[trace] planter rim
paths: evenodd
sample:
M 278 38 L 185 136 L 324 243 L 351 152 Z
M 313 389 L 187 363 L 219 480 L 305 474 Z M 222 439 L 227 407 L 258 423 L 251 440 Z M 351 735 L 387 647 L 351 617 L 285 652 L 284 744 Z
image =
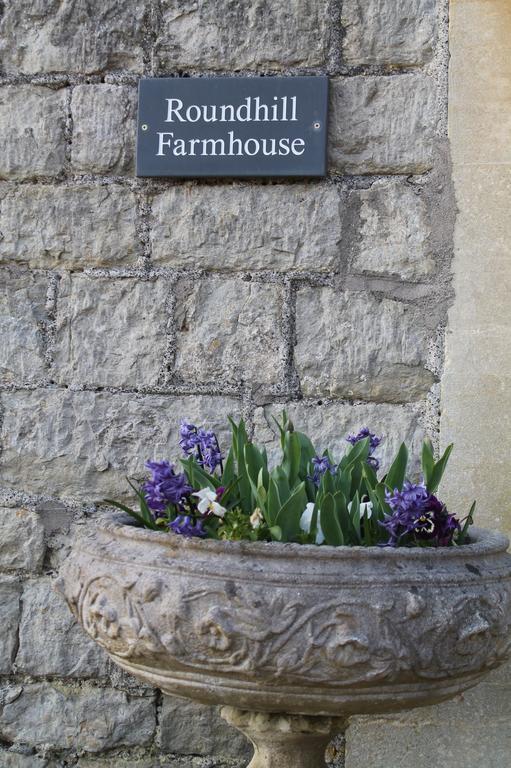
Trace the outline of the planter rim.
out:
M 416 547 L 338 546 L 272 542 L 226 541 L 189 537 L 137 527 L 128 516 L 122 513 L 110 513 L 99 520 L 99 529 L 113 533 L 117 536 L 133 541 L 146 542 L 173 550 L 185 551 L 189 550 L 203 553 L 251 556 L 266 556 L 272 558 L 295 556 L 310 559 L 360 559 L 361 555 L 382 559 L 388 558 L 408 561 L 428 559 L 432 557 L 447 560 L 473 556 L 485 556 L 491 554 L 504 553 L 508 550 L 510 542 L 507 536 L 497 531 L 476 527 L 470 529 L 471 543 L 455 547 L 422 548 Z

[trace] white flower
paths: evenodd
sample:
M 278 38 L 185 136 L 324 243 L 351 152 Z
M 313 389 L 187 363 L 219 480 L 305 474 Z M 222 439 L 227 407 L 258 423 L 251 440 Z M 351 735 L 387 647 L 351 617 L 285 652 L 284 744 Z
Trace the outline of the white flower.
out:
M 263 521 L 263 515 L 260 509 L 256 508 L 250 517 L 250 522 L 253 529 L 258 529 Z
M 360 518 L 364 517 L 364 514 L 368 520 L 372 515 L 373 506 L 372 502 L 361 502 L 359 506 L 360 508 Z M 348 511 L 351 512 L 352 502 L 349 502 L 347 506 Z
M 204 488 L 199 491 L 192 494 L 193 495 L 199 497 L 198 510 L 203 515 L 213 514 L 218 517 L 223 518 L 227 510 L 217 502 L 216 492 L 210 488 Z
M 306 533 L 310 532 L 311 525 L 314 508 L 314 503 L 311 502 L 307 504 L 305 509 L 300 519 L 300 529 Z M 322 544 L 325 539 L 320 522 L 320 512 L 318 509 L 317 523 L 316 544 Z

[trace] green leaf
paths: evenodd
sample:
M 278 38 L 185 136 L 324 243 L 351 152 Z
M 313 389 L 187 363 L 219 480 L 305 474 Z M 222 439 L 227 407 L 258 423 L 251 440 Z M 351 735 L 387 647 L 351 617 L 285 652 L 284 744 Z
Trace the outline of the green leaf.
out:
M 320 518 L 321 526 L 325 539 L 326 544 L 334 546 L 340 546 L 344 544 L 344 539 L 340 524 L 337 517 L 336 513 L 334 497 L 329 492 L 323 497 L 320 513 Z
M 293 432 L 286 432 L 284 440 L 283 459 L 281 465 L 288 478 L 290 488 L 294 487 L 299 479 L 299 474 L 301 458 L 301 453 L 300 440 L 297 433 Z
M 408 450 L 405 444 L 403 442 L 399 449 L 398 453 L 387 474 L 385 479 L 385 483 L 389 489 L 389 490 L 394 491 L 394 489 L 402 490 L 402 487 L 405 480 L 408 460 Z
M 444 453 L 437 463 L 436 461 L 427 489 L 429 493 L 435 493 L 438 488 L 445 470 L 448 461 L 453 448 L 453 444 L 450 444 L 446 449 Z
M 434 469 L 435 464 L 433 450 L 431 441 L 428 439 L 423 442 L 421 458 L 421 466 L 425 484 L 428 489 Z
M 291 495 L 282 506 L 277 516 L 276 523 L 282 530 L 283 541 L 293 541 L 300 533 L 300 519 L 306 507 L 307 499 L 304 488 L 304 482 L 297 486 Z
M 140 515 L 136 512 L 130 508 L 120 503 L 110 499 L 104 499 L 103 501 L 108 504 L 120 509 L 125 512 L 137 521 L 141 526 L 149 528 L 153 530 L 159 530 L 158 526 L 153 522 L 150 524 Z
M 247 442 L 244 447 L 244 455 L 245 463 L 248 475 L 253 483 L 257 486 L 262 485 L 266 489 L 268 485 L 269 475 L 264 456 L 258 448 L 253 443 Z M 262 483 L 259 483 L 259 478 L 260 474 L 262 479 Z
M 278 494 L 282 504 L 290 496 L 291 490 L 289 485 L 288 478 L 285 472 L 280 465 L 275 467 L 272 471 L 271 475 L 278 489 Z
M 275 525 L 271 527 L 270 526 L 269 531 L 273 539 L 277 541 L 282 541 L 282 532 L 281 528 L 277 525 Z
M 358 491 L 354 497 L 351 503 L 350 516 L 351 520 L 356 531 L 360 531 L 360 519 L 361 521 L 360 512 L 360 501 Z
M 202 489 L 208 487 L 215 491 L 220 485 L 218 478 L 208 473 L 199 465 L 194 457 L 190 457 L 186 458 L 181 458 L 180 460 L 189 481 L 194 488 Z
M 266 506 L 266 521 L 269 527 L 273 526 L 275 524 L 279 510 L 282 506 L 277 485 L 272 477 L 270 477 L 269 482 L 267 503 Z
M 461 545 L 465 543 L 468 533 L 469 528 L 474 522 L 473 518 L 476 507 L 476 501 L 474 501 L 471 506 L 469 513 L 459 534 L 456 540 L 457 545 Z
M 312 459 L 316 456 L 316 452 L 310 439 L 303 433 L 299 432 L 295 432 L 299 441 L 300 449 L 300 455 L 299 478 L 302 480 L 306 480 L 309 473 L 309 465 Z
M 251 515 L 254 506 L 252 496 L 252 489 L 245 460 L 245 447 L 248 443 L 248 437 L 244 422 L 242 419 L 237 426 L 231 419 L 231 428 L 233 432 L 233 443 L 239 479 L 240 505 L 245 514 Z

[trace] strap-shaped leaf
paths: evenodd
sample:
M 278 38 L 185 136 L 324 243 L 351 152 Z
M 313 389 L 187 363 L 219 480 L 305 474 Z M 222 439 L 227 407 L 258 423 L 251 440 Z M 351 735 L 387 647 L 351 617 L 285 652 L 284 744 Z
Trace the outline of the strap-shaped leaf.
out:
M 427 486 L 429 493 L 435 494 L 439 486 L 451 453 L 453 448 L 453 444 L 449 444 L 441 458 L 435 464 L 431 477 Z
M 327 544 L 334 546 L 340 546 L 344 544 L 344 538 L 340 524 L 336 514 L 334 497 L 328 492 L 323 499 L 320 514 L 321 527 Z
M 405 444 L 402 443 L 399 449 L 398 453 L 389 470 L 385 479 L 385 483 L 391 492 L 395 489 L 401 490 L 405 480 L 408 461 L 408 450 Z
M 300 520 L 307 502 L 303 481 L 293 492 L 282 506 L 277 516 L 276 523 L 282 530 L 282 541 L 292 541 L 296 539 L 300 533 Z

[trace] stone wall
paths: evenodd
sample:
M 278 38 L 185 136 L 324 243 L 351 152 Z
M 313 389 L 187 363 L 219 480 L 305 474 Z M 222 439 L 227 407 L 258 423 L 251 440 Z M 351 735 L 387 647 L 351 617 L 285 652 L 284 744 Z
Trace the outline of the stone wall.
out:
M 446 134 L 447 96 L 447 10 L 445 0 L 286 0 L 146 0 L 7 0 L 1 4 L 0 156 L 1 376 L 0 643 L 0 764 L 12 768 L 157 768 L 205 768 L 246 765 L 247 746 L 210 710 L 162 696 L 120 673 L 74 623 L 50 585 L 72 537 L 93 521 L 103 497 L 124 495 L 126 474 L 140 475 L 146 457 L 173 457 L 181 416 L 216 427 L 229 415 L 243 414 L 258 438 L 275 447 L 271 416 L 286 406 L 296 424 L 311 431 L 320 446 L 329 441 L 340 446 L 347 431 L 366 425 L 385 435 L 387 457 L 404 437 L 416 447 L 425 431 L 438 438 L 438 384 L 443 362 L 443 331 L 451 295 L 450 263 L 454 209 Z M 329 178 L 314 181 L 188 182 L 134 179 L 136 88 L 140 75 L 206 76 L 214 74 L 330 74 Z M 346 768 L 360 768 L 381 746 L 373 742 L 373 754 L 347 754 Z M 343 748 L 340 744 L 329 755 L 341 766 Z M 390 740 L 387 768 L 396 767 Z

